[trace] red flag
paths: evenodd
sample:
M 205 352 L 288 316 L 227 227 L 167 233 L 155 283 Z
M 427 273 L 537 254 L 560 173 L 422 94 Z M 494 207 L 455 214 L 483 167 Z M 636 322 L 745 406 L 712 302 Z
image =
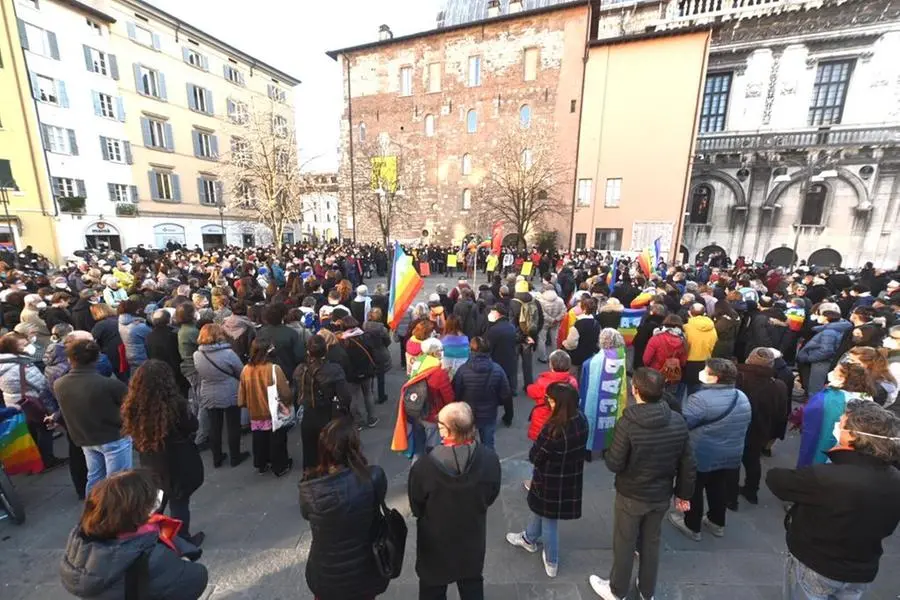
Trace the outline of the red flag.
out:
M 493 225 L 492 232 L 492 253 L 499 255 L 502 249 L 503 229 L 502 222 L 498 222 Z

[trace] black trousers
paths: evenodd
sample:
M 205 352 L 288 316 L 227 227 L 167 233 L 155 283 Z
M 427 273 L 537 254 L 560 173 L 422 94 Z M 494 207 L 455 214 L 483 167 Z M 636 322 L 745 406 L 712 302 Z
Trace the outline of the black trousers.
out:
M 747 445 L 744 449 L 742 461 L 745 470 L 744 487 L 751 493 L 757 493 L 759 489 L 761 478 L 761 455 L 762 447 Z M 737 502 L 740 484 L 740 468 L 730 470 L 727 480 L 727 496 L 729 503 Z
M 387 397 L 385 387 L 385 373 L 380 372 L 376 375 L 377 385 L 377 394 L 376 401 L 379 403 L 383 403 L 387 401 Z
M 304 472 L 308 469 L 318 466 L 318 440 L 321 432 L 330 420 L 323 414 L 319 414 L 307 407 L 300 425 L 302 454 L 302 463 Z
M 232 461 L 236 461 L 240 454 L 241 429 L 240 416 L 240 409 L 237 405 L 224 408 L 217 408 L 207 409 L 210 423 L 209 441 L 214 463 L 220 465 L 223 459 L 222 450 L 222 428 L 224 423 L 226 429 L 229 449 Z
M 456 582 L 460 600 L 484 600 L 483 577 L 464 579 Z M 430 585 L 420 580 L 419 585 L 419 600 L 446 600 L 448 585 L 446 584 Z
M 164 514 L 167 505 L 169 509 L 169 517 L 182 521 L 182 527 L 179 531 L 179 537 L 186 539 L 190 539 L 190 522 L 191 518 L 190 507 L 190 496 L 183 498 L 177 498 L 171 497 L 168 494 L 164 495 L 159 509 L 157 514 Z
M 29 431 L 38 449 L 42 459 L 45 464 L 55 459 L 53 444 L 53 433 L 42 424 L 38 423 L 29 422 L 27 424 Z
M 725 527 L 727 491 L 727 481 L 730 470 L 722 469 L 709 472 L 697 472 L 694 495 L 690 500 L 691 508 L 685 515 L 685 523 L 693 532 L 700 532 L 704 510 L 704 491 L 709 505 L 709 511 L 705 514 L 713 524 Z
M 276 431 L 252 431 L 252 443 L 253 463 L 255 468 L 262 469 L 269 463 L 274 473 L 281 473 L 287 466 L 288 461 L 287 438 L 287 428 L 283 427 Z
M 67 434 L 68 445 L 69 469 L 74 488 L 79 499 L 84 499 L 86 488 L 88 471 L 85 457 L 83 451 L 72 442 L 71 438 Z

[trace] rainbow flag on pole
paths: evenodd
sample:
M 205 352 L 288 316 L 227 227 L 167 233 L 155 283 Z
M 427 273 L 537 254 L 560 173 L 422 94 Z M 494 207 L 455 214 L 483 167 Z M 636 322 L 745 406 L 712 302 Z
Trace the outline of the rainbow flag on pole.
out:
M 647 277 L 650 277 L 653 271 L 659 263 L 661 254 L 660 249 L 660 238 L 656 238 L 651 246 L 644 249 L 638 257 L 638 262 L 640 267 Z
M 24 413 L 16 411 L 14 415 L 0 421 L 0 460 L 6 473 L 10 475 L 25 474 L 35 474 L 41 472 L 44 467 L 41 457 L 35 442 L 30 433 L 25 418 Z
M 394 331 L 423 285 L 423 279 L 418 275 L 413 266 L 412 257 L 404 253 L 399 243 L 395 241 L 394 248 L 394 262 L 391 277 L 389 303 L 387 319 L 388 325 Z

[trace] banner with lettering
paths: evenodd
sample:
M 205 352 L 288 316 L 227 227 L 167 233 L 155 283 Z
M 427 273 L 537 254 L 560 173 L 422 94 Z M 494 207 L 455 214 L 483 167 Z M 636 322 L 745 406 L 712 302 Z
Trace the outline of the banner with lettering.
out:
M 589 424 L 589 434 L 587 450 L 594 452 L 603 451 L 611 445 L 616 424 L 627 404 L 626 356 L 624 347 L 601 350 L 583 365 L 580 386 L 580 407 Z

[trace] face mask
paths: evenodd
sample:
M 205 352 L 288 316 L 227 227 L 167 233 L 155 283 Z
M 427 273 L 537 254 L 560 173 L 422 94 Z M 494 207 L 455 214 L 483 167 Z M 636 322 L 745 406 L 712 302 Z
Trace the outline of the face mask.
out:
M 834 371 L 830 371 L 827 375 L 828 384 L 833 387 L 841 387 L 843 382 L 838 374 Z
M 68 285 L 64 283 L 58 283 L 54 286 L 58 289 L 68 289 Z
M 888 337 L 890 338 L 886 338 L 883 342 L 883 346 L 888 349 L 895 350 L 900 349 L 900 343 L 897 339 Z
M 89 303 L 93 305 L 93 304 L 97 304 L 101 301 L 100 300 L 99 298 L 91 298 L 90 300 L 89 298 Z
M 704 384 L 709 384 L 712 382 L 711 381 L 708 374 L 705 370 L 699 373 L 698 376 L 699 381 Z
M 43 301 L 42 301 L 38 303 L 34 306 L 38 309 L 43 309 L 47 307 L 47 303 Z
M 130 272 L 132 268 L 131 265 L 123 265 L 122 270 L 125 272 Z
M 36 351 L 36 348 L 34 344 L 29 343 L 29 344 L 24 347 L 23 352 L 28 355 L 34 355 Z
M 832 434 L 837 444 L 840 444 L 841 436 L 842 429 L 840 425 L 840 421 L 835 422 Z
M 499 314 L 495 312 L 491 312 L 488 316 L 488 321 L 492 323 L 496 322 L 499 318 Z

